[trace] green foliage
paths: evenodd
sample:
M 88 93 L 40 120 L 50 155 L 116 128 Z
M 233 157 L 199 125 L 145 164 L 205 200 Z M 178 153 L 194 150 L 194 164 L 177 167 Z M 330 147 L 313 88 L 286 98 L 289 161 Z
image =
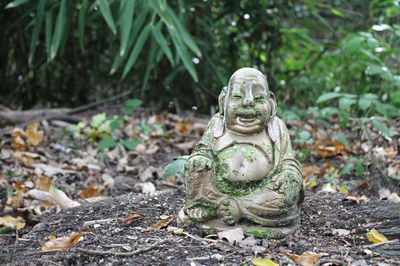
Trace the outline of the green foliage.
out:
M 219 1 L 207 1 L 183 0 L 177 1 L 155 0 L 144 1 L 126 0 L 117 1 L 109 0 L 83 1 L 17 0 L 4 3 L 0 8 L 7 8 L 0 14 L 0 22 L 4 27 L 0 57 L 4 62 L 0 67 L 0 77 L 4 80 L 0 93 L 7 96 L 2 103 L 16 109 L 20 105 L 25 108 L 41 103 L 46 106 L 69 106 L 108 97 L 128 88 L 135 88 L 135 93 L 142 95 L 146 103 L 158 102 L 159 107 L 164 107 L 173 100 L 179 102 L 184 109 L 195 105 L 202 111 L 208 111 L 211 104 L 216 105 L 218 93 L 234 70 L 243 66 L 255 67 L 266 73 L 271 90 L 276 92 L 278 100 L 288 106 L 314 106 L 313 100 L 319 98 L 322 118 L 338 113 L 342 127 L 349 120 L 348 111 L 355 117 L 370 117 L 378 114 L 386 118 L 393 117 L 400 106 L 399 44 L 400 40 L 400 8 L 396 1 L 371 0 L 367 6 L 364 1 L 332 1 L 232 0 L 229 5 Z M 300 117 L 297 112 L 286 112 L 293 119 Z
M 174 158 L 174 159 L 171 163 L 166 166 L 162 177 L 163 179 L 167 179 L 177 174 L 183 175 L 184 173 L 184 165 L 189 156 L 181 156 Z
M 342 175 L 349 174 L 355 167 L 357 172 L 357 173 L 360 178 L 363 174 L 364 172 L 364 165 L 363 167 L 364 158 L 349 157 L 346 161 L 346 163 L 345 167 L 341 170 L 339 174 Z

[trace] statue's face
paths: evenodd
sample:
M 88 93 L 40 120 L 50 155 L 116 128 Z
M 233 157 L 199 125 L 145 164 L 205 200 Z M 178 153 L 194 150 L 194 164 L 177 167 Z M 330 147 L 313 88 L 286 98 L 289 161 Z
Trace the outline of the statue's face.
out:
M 243 134 L 250 134 L 259 132 L 265 128 L 270 117 L 271 109 L 266 81 L 263 76 L 257 73 L 253 73 L 249 73 L 239 74 L 231 78 L 231 86 L 229 95 L 227 95 L 226 122 L 227 128 L 235 132 Z

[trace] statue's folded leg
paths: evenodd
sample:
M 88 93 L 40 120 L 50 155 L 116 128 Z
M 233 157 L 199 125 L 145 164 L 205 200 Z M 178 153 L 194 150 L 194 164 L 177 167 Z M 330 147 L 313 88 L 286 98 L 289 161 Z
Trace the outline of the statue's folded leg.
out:
M 285 194 L 278 192 L 268 188 L 264 188 L 249 196 L 244 197 L 241 199 L 240 210 L 241 208 L 242 217 L 253 222 L 262 226 L 283 226 L 291 224 L 297 221 L 299 217 L 299 213 L 296 206 L 287 206 L 285 201 L 286 197 Z

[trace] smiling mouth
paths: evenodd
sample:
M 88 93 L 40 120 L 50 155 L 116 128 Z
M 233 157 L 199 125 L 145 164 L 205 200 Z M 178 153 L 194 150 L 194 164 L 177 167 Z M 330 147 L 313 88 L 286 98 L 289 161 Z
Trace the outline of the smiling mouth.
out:
M 239 122 L 244 123 L 250 123 L 256 120 L 254 119 L 256 118 L 248 118 L 238 117 Z

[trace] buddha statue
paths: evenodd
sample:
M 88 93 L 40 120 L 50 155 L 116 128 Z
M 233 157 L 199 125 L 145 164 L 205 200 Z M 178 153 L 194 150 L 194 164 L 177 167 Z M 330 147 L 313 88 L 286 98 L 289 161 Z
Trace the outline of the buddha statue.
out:
M 194 151 L 189 157 L 185 164 L 184 177 L 187 197 L 186 203 L 179 216 L 180 221 L 185 223 L 189 221 L 197 223 L 205 229 L 213 229 L 220 231 L 241 227 L 246 234 L 253 235 L 264 238 L 282 238 L 299 228 L 299 205 L 303 199 L 303 193 L 302 175 L 299 164 L 294 156 L 288 131 L 283 121 L 276 116 L 276 105 L 275 96 L 269 89 L 266 77 L 258 70 L 251 68 L 241 68 L 234 73 L 230 79 L 227 87 L 224 87 L 219 96 L 219 112 L 211 118 L 200 141 L 195 147 Z

